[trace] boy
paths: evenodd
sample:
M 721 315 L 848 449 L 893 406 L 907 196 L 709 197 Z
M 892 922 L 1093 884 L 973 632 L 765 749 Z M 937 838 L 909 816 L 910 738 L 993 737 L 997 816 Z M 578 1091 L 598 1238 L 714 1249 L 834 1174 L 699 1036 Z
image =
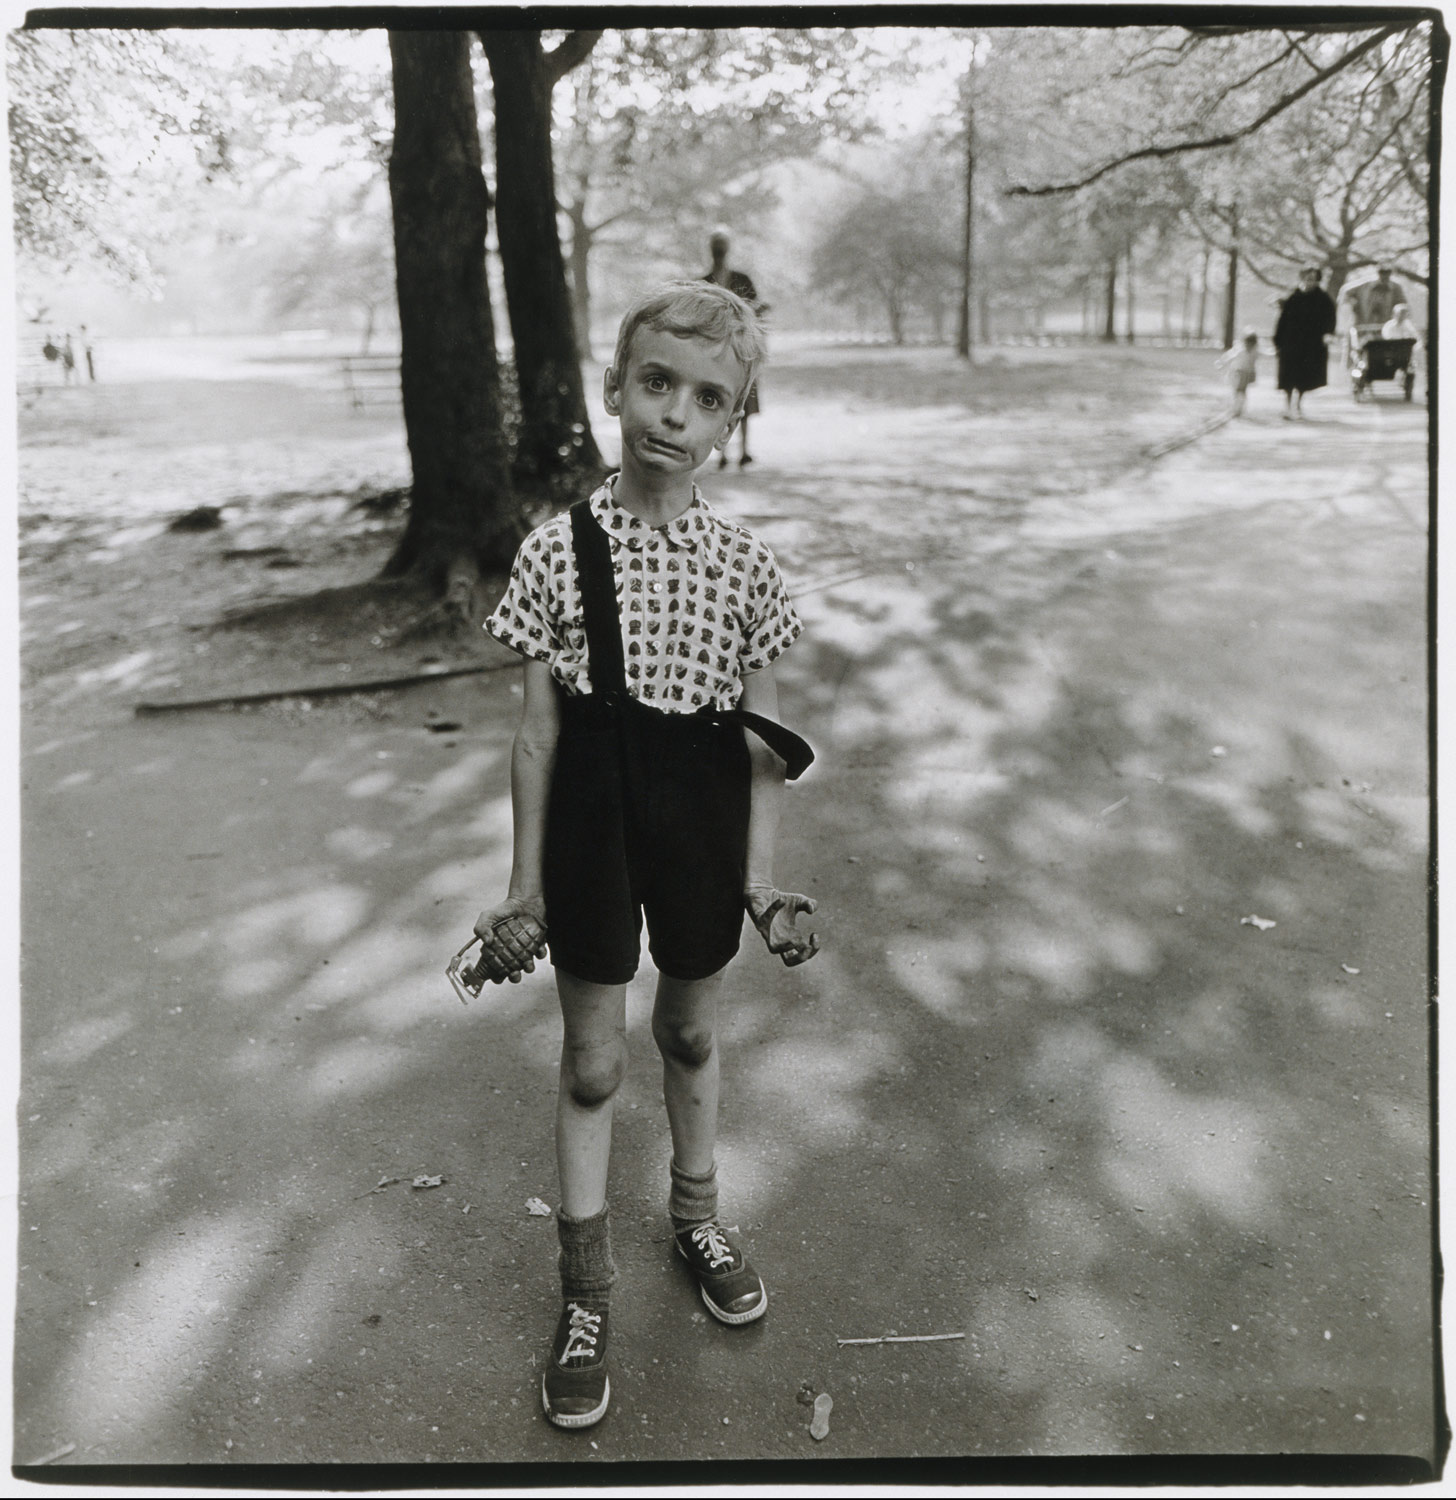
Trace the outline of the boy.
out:
M 715 1011 L 724 968 L 737 949 L 745 908 L 769 947 L 791 965 L 813 957 L 818 940 L 793 926 L 815 901 L 772 886 L 773 845 L 785 772 L 799 774 L 813 752 L 774 720 L 777 700 L 771 664 L 801 631 L 769 549 L 703 503 L 692 476 L 737 426 L 764 345 L 754 314 L 737 295 L 712 284 L 678 281 L 638 301 L 625 316 L 604 386 L 605 409 L 621 421 L 622 465 L 590 498 L 534 530 L 521 546 L 506 594 L 486 628 L 527 658 L 523 712 L 512 755 L 513 861 L 508 898 L 476 921 L 487 976 L 517 979 L 549 943 L 564 1024 L 556 1123 L 563 1306 L 541 1384 L 545 1415 L 560 1427 L 588 1427 L 605 1415 L 610 1393 L 606 1364 L 612 1262 L 606 1192 L 613 1100 L 626 1068 L 625 989 L 637 969 L 642 918 L 659 975 L 652 1021 L 672 1142 L 668 1206 L 677 1245 L 712 1316 L 732 1326 L 755 1321 L 768 1306 L 763 1282 L 718 1225 L 715 1150 L 719 1081 Z

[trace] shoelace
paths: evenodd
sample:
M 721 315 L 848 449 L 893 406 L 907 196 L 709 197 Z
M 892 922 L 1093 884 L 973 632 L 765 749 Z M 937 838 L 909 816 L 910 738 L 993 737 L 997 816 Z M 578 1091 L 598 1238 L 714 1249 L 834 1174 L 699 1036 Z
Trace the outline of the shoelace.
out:
M 594 1352 L 602 1316 L 574 1304 L 570 1304 L 571 1324 L 568 1336 L 560 1358 L 562 1362 L 577 1357 L 590 1357 Z
M 691 1236 L 693 1243 L 710 1259 L 711 1269 L 715 1270 L 724 1264 L 731 1265 L 734 1257 L 731 1249 L 718 1226 L 714 1223 L 710 1222 L 694 1228 Z

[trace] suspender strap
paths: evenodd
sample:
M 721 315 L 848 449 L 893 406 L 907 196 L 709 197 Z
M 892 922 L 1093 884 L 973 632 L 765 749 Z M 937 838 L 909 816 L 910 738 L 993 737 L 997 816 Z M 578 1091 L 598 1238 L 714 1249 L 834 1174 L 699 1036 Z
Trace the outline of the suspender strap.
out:
M 624 695 L 626 691 L 625 670 L 610 540 L 591 512 L 588 500 L 581 500 L 569 508 L 579 587 L 582 599 L 589 660 L 589 675 L 594 693 Z
M 590 501 L 581 500 L 569 508 L 579 587 L 582 599 L 593 692 L 624 698 L 627 694 L 619 615 L 609 538 L 590 510 Z M 814 759 L 814 751 L 802 738 L 778 722 L 747 710 L 700 709 L 699 715 L 720 723 L 736 723 L 752 731 L 786 763 L 786 779 L 796 780 Z
M 726 710 L 712 709 L 704 715 L 722 723 L 739 723 L 754 733 L 786 763 L 785 775 L 787 780 L 796 780 L 814 760 L 814 751 L 802 737 L 778 722 L 752 712 L 738 709 Z

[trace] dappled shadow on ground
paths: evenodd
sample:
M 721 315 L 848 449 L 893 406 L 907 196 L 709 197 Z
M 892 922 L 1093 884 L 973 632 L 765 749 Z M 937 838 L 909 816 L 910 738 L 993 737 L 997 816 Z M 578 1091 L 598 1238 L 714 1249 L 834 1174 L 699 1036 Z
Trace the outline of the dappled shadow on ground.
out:
M 782 1058 L 753 1102 L 814 1098 L 800 1130 L 813 1161 L 785 1195 L 815 1223 L 850 1220 L 887 1274 L 840 1282 L 858 1298 L 834 1310 L 836 1334 L 966 1328 L 967 1344 L 894 1357 L 856 1352 L 864 1446 L 874 1448 L 874 1411 L 901 1378 L 935 1394 L 901 1436 L 909 1448 L 935 1453 L 954 1430 L 969 1452 L 1004 1451 L 1008 1432 L 1034 1452 L 1421 1451 L 1432 1434 L 1422 918 L 1424 880 L 1419 617 L 1365 596 L 1359 564 L 1343 569 L 1313 603 L 1271 592 L 1253 620 L 1230 616 L 1219 582 L 1219 547 L 1271 542 L 1267 529 L 1220 524 L 1184 541 L 1191 564 L 1130 544 L 1055 577 L 1034 605 L 996 609 L 991 589 L 898 583 L 840 617 L 832 594 L 810 634 L 821 665 L 806 668 L 822 738 L 836 748 L 811 809 L 825 911 L 838 912 L 825 965 L 807 979 L 814 1035 L 794 1010 L 744 1031 Z M 1361 707 L 1347 697 L 1376 640 L 1401 643 L 1412 687 L 1383 686 Z M 1337 640 L 1348 620 L 1360 621 L 1310 681 L 1309 636 Z M 833 1252 L 825 1246 L 818 1284 L 835 1284 Z M 1168 667 L 1201 658 L 1199 678 Z
M 825 953 L 791 972 L 746 949 L 724 996 L 723 1204 L 770 1283 L 770 1316 L 743 1331 L 711 1325 L 671 1262 L 664 1211 L 668 1149 L 646 1024 L 650 970 L 629 996 L 633 1067 L 619 1103 L 612 1185 L 619 1265 L 613 1412 L 590 1436 L 598 1459 L 1043 1453 L 1428 1451 L 1432 1421 L 1425 1061 L 1422 555 L 1417 541 L 1364 511 L 1299 512 L 1284 494 L 1239 512 L 1181 514 L 1128 534 L 1028 535 L 1025 511 L 945 488 L 890 547 L 870 498 L 805 522 L 804 482 L 790 475 L 769 494 L 737 492 L 799 579 L 809 631 L 783 666 L 785 716 L 817 743 L 821 761 L 788 799 L 779 874 L 821 898 Z M 509 870 L 508 748 L 518 701 L 514 673 L 400 695 L 382 715 L 318 708 L 118 726 L 103 764 L 86 734 L 31 739 L 26 754 L 26 933 L 17 1458 L 77 1443 L 73 1462 L 534 1460 L 589 1456 L 535 1413 L 541 1354 L 552 1323 L 554 1236 L 526 1199 L 555 1200 L 550 1128 L 559 1024 L 548 972 L 460 1008 L 440 971 Z M 804 1385 L 835 1395 L 830 1441 L 808 1441 Z M 837 1338 L 946 1332 L 960 1341 L 842 1348 Z

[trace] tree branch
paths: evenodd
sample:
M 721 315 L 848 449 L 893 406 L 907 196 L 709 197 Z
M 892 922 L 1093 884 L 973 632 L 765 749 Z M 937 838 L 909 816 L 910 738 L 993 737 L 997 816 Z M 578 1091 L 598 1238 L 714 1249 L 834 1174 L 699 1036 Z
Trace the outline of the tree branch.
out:
M 1303 57 L 1295 42 L 1291 41 L 1284 51 L 1266 61 L 1239 80 L 1228 85 L 1216 95 L 1200 113 L 1205 115 L 1210 114 L 1231 94 L 1245 87 L 1263 73 L 1276 66 L 1297 52 Z
M 549 82 L 553 85 L 587 58 L 603 34 L 603 30 L 576 30 L 571 32 L 550 52 L 545 55 L 546 72 Z
M 1005 189 L 1006 195 L 1036 197 L 1073 193 L 1092 184 L 1118 168 L 1140 160 L 1156 159 L 1228 146 L 1258 131 L 1264 125 L 1364 55 L 1403 29 L 1398 27 L 1386 27 L 1350 49 L 1333 63 L 1278 100 L 1250 123 L 1234 131 L 1194 141 L 1142 148 L 1113 159 L 1077 181 L 1033 187 L 1018 184 Z

